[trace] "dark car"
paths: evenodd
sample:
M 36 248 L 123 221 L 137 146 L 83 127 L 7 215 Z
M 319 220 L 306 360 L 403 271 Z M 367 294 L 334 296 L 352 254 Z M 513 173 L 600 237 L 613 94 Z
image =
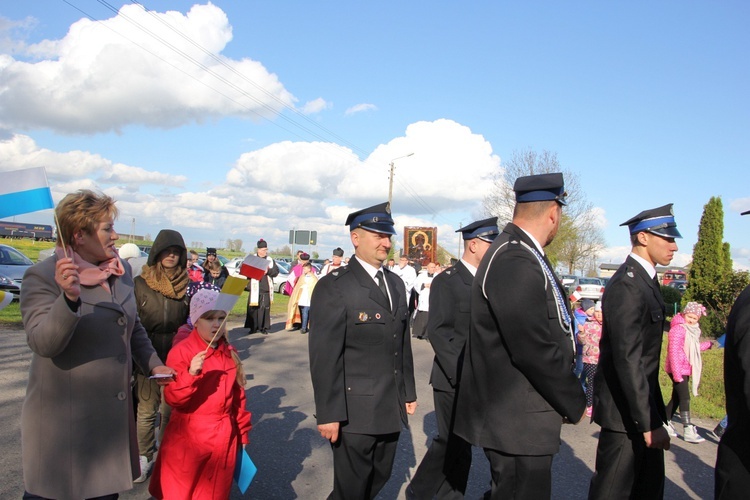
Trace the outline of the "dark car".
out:
M 685 292 L 687 285 L 687 281 L 685 280 L 676 280 L 669 282 L 666 286 L 674 288 L 678 290 L 681 294 Z

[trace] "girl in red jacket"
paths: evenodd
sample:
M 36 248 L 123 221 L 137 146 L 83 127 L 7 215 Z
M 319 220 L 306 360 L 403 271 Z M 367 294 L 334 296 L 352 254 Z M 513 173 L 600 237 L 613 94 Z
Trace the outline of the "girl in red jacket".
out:
M 698 322 L 701 316 L 706 315 L 706 310 L 704 306 L 696 302 L 690 302 L 685 305 L 682 312 L 675 315 L 672 320 L 668 338 L 668 351 L 665 363 L 665 371 L 672 378 L 673 384 L 672 398 L 666 407 L 668 421 L 667 426 L 668 433 L 673 437 L 678 436 L 671 420 L 679 405 L 685 441 L 691 443 L 699 443 L 705 441 L 698 433 L 695 426 L 691 424 L 690 415 L 690 393 L 692 388 L 693 395 L 697 396 L 702 367 L 701 351 L 711 348 L 712 343 L 708 341 L 700 343 L 701 331 Z
M 248 443 L 248 433 L 251 427 L 251 414 L 245 409 L 246 399 L 244 390 L 245 378 L 240 359 L 232 346 L 227 342 L 224 329 L 218 331 L 228 313 L 214 309 L 220 292 L 202 288 L 192 298 L 190 304 L 190 318 L 195 328 L 186 339 L 173 346 L 168 355 L 167 365 L 178 371 L 174 381 L 164 393 L 165 399 L 173 408 L 171 418 L 165 432 L 149 487 L 149 492 L 157 499 L 229 499 L 230 491 L 239 447 Z

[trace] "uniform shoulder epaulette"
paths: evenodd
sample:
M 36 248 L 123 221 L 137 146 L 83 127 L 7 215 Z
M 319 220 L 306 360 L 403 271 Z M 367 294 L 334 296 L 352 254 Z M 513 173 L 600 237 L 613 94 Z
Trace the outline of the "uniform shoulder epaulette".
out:
M 335 279 L 337 279 L 342 276 L 346 274 L 348 271 L 348 266 L 344 266 L 339 269 L 332 271 L 325 276 L 331 276 Z
M 635 277 L 634 267 L 630 265 L 628 265 L 625 272 L 626 276 L 632 279 L 636 278 Z

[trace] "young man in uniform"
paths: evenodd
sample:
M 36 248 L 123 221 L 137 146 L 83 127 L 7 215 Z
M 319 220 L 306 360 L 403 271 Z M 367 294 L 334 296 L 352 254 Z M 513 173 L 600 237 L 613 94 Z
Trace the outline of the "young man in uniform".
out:
M 668 266 L 678 248 L 674 238 L 681 238 L 672 212 L 672 203 L 658 208 L 643 211 L 620 226 L 628 226 L 632 247 L 631 253 L 609 281 L 602 299 L 603 327 L 598 368 L 594 381 L 593 420 L 601 426 L 594 474 L 590 482 L 589 499 L 632 498 L 662 498 L 664 490 L 664 450 L 669 450 L 670 438 L 664 426 L 667 418 L 658 378 L 661 348 L 665 323 L 665 307 L 657 277 L 655 265 Z

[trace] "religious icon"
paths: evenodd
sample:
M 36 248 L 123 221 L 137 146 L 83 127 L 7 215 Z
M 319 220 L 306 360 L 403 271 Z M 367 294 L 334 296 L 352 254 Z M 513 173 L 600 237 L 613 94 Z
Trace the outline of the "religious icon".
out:
M 405 227 L 405 236 L 404 247 L 406 250 L 406 254 L 409 260 L 424 266 L 431 262 L 435 262 L 436 258 L 437 242 L 437 227 Z

